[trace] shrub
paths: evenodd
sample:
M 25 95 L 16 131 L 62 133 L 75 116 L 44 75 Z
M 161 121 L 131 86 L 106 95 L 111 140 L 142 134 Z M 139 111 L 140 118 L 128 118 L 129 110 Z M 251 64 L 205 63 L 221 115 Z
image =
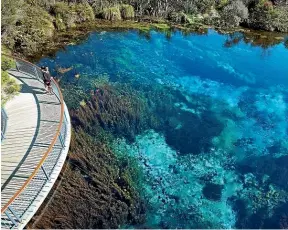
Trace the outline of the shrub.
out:
M 226 24 L 230 25 L 231 26 L 237 26 L 246 19 L 249 17 L 248 9 L 242 1 L 238 0 L 234 1 L 224 7 L 222 12 L 221 15 Z
M 168 20 L 169 20 L 176 23 L 191 23 L 193 22 L 191 18 L 190 18 L 183 12 L 178 13 L 174 12 L 170 12 L 168 15 Z
M 88 4 L 86 3 L 82 3 L 84 4 L 73 4 L 71 7 L 73 11 L 77 14 L 76 23 L 79 23 L 87 21 L 93 21 L 95 18 L 94 12 L 92 7 Z
M 217 2 L 216 0 L 216 5 L 218 9 L 222 9 L 224 7 L 229 4 L 229 0 L 218 0 Z
M 71 11 L 69 5 L 66 3 L 62 2 L 58 2 L 53 6 L 52 11 L 53 15 L 54 14 L 56 19 L 55 21 L 55 25 L 58 31 L 59 30 L 64 30 L 68 27 L 73 27 L 75 26 L 74 22 L 76 17 L 75 13 Z
M 262 8 L 256 7 L 250 14 L 248 22 L 247 21 L 248 26 L 255 29 L 259 29 L 271 31 L 288 32 L 288 12 L 287 14 L 288 7 L 276 7 L 271 11 L 263 10 Z
M 129 19 L 134 18 L 135 14 L 133 6 L 127 4 L 124 4 L 120 5 L 121 18 L 122 17 L 124 19 Z
M 1 68 L 4 72 L 5 71 L 9 69 L 17 67 L 16 66 L 16 64 L 14 60 L 13 59 L 3 55 L 1 57 Z
M 20 85 L 16 83 L 15 79 L 11 78 L 8 73 L 8 72 L 1 70 L 1 103 L 2 107 L 8 100 L 12 99 L 15 95 L 19 94 L 20 89 L 21 89 Z
M 21 8 L 21 16 L 14 22 L 9 25 L 9 30 L 6 30 L 6 34 L 2 37 L 2 41 L 9 49 L 14 50 L 21 52 L 24 50 L 29 51 L 25 53 L 28 56 L 30 51 L 35 52 L 37 51 L 39 46 L 40 46 L 52 37 L 54 31 L 53 18 L 45 10 L 38 6 L 31 6 L 24 4 Z
M 215 5 L 215 0 L 201 0 L 199 1 L 195 1 L 195 4 L 198 10 L 198 12 L 202 13 L 206 13 L 210 11 L 211 7 Z
M 105 8 L 102 13 L 102 18 L 108 20 L 112 21 L 117 20 L 121 20 L 121 14 L 120 10 L 118 6 L 114 6 L 116 7 Z
M 81 23 L 87 21 L 91 21 L 95 19 L 94 13 L 92 7 L 88 4 L 72 4 L 68 5 L 67 3 L 61 2 L 57 2 L 52 8 L 52 13 L 55 17 L 56 18 L 55 23 L 57 30 L 64 30 L 68 28 L 72 28 L 76 26 L 76 24 Z

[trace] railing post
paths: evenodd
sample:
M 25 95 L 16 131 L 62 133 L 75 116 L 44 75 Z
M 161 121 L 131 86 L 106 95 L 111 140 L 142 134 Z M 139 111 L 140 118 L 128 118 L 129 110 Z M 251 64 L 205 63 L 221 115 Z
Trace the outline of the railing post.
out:
M 68 120 L 67 117 L 65 110 L 64 113 L 65 122 L 66 124 Z
M 12 208 L 12 207 L 9 206 L 8 208 L 14 216 L 15 216 L 19 223 L 21 222 L 21 220 L 19 216 L 17 214 Z
M 3 117 L 3 121 L 1 117 L 1 141 L 5 138 L 5 134 L 7 126 L 7 122 L 8 118 L 6 111 L 2 108 L 1 109 L 1 116 Z
M 61 132 L 60 131 L 59 138 L 62 148 L 66 147 L 65 146 L 62 136 Z
M 37 70 L 35 66 L 33 66 L 33 69 L 35 73 L 37 79 L 40 80 L 40 78 Z
M 17 59 L 16 61 L 15 59 L 16 69 L 19 73 L 20 71 L 18 65 Z
M 41 168 L 43 171 L 48 181 L 49 179 L 50 181 L 50 178 L 47 173 L 46 170 L 45 170 L 43 165 L 42 164 Z
M 8 212 L 7 210 L 5 211 L 4 212 L 10 221 L 16 226 L 18 226 L 17 222 L 16 222 Z

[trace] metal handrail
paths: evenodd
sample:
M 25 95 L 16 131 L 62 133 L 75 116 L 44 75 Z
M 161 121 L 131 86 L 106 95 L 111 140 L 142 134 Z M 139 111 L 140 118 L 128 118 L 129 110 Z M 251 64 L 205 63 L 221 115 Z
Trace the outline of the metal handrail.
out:
M 56 134 L 55 134 L 51 143 L 48 149 L 43 156 L 37 166 L 29 177 L 21 187 L 9 200 L 1 209 L 1 214 L 3 214 L 13 202 L 24 190 L 34 177 L 42 166 L 54 146 L 61 131 L 62 126 L 64 117 L 64 103 L 62 94 L 60 88 L 57 83 L 54 79 L 52 79 L 53 83 L 54 83 L 59 94 L 59 97 L 53 92 L 58 99 L 61 105 L 61 109 L 60 116 L 59 124 L 57 128 Z M 41 69 L 37 66 L 32 63 L 17 57 L 5 54 L 0 54 L 10 58 L 22 61 L 27 63 L 35 68 L 37 69 L 35 70 L 41 71 Z
M 8 117 L 6 113 L 4 108 L 1 108 L 1 141 L 5 138 L 5 134 L 6 130 Z

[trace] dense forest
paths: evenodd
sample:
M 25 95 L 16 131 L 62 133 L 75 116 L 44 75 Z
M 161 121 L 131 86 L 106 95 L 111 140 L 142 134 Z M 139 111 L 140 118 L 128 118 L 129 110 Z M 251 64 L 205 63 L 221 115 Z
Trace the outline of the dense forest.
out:
M 36 51 L 57 33 L 75 27 L 84 23 L 97 23 L 99 18 L 114 21 L 128 20 L 150 22 L 167 22 L 171 24 L 181 24 L 188 28 L 197 25 L 208 25 L 224 29 L 241 26 L 249 28 L 271 31 L 288 32 L 288 0 L 276 0 L 272 1 L 264 0 L 122 0 L 70 0 L 66 1 L 30 0 L 6 0 L 1 2 L 2 24 L 1 23 L 2 44 L 11 50 L 22 53 L 32 53 Z

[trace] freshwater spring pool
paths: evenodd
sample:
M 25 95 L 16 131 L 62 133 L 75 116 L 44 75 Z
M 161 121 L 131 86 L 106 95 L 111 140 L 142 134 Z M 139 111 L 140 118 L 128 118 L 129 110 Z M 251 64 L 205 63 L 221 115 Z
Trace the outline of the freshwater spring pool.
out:
M 114 147 L 137 159 L 144 175 L 142 196 L 147 204 L 146 221 L 141 225 L 123 227 L 147 228 L 284 228 L 288 218 L 288 106 L 288 51 L 283 42 L 265 48 L 253 45 L 253 37 L 247 42 L 240 33 L 230 37 L 210 30 L 205 35 L 193 34 L 184 35 L 178 31 L 168 38 L 162 33 L 153 30 L 147 35 L 142 35 L 134 30 L 122 31 L 92 32 L 87 39 L 78 44 L 72 44 L 59 51 L 52 57 L 42 58 L 37 64 L 49 66 L 52 74 L 60 79 L 60 84 L 64 91 L 65 100 L 69 108 L 76 108 L 83 99 L 71 89 L 76 86 L 88 95 L 93 86 L 95 79 L 103 78 L 112 82 L 131 84 L 139 89 L 138 85 L 161 87 L 178 93 L 179 97 L 170 101 L 164 97 L 163 102 L 174 108 L 172 112 L 165 114 L 158 111 L 156 115 L 166 120 L 165 128 L 156 130 L 148 129 L 137 135 L 133 141 L 115 137 Z M 234 44 L 235 38 L 240 38 Z

